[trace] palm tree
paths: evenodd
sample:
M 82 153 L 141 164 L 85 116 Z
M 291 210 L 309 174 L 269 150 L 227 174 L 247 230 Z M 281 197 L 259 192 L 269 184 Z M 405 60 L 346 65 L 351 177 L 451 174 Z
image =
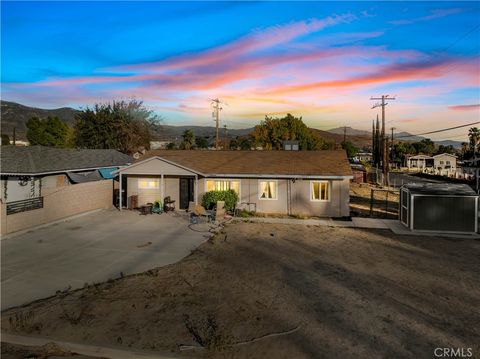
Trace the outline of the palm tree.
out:
M 192 149 L 195 143 L 195 137 L 193 131 L 189 130 L 185 130 L 182 136 L 183 138 L 183 145 L 184 149 L 188 150 Z
M 480 144 L 480 131 L 477 127 L 473 127 L 469 129 L 469 134 L 468 132 L 470 149 L 473 153 L 474 158 L 475 157 L 477 152 L 478 152 L 478 148 Z

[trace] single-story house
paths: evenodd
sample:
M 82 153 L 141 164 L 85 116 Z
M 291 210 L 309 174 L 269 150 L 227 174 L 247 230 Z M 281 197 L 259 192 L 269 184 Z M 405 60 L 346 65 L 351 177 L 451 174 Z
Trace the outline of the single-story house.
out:
M 276 213 L 325 217 L 340 217 L 349 216 L 349 182 L 353 176 L 345 151 L 341 150 L 309 151 L 211 151 L 155 150 L 147 153 L 142 159 L 127 167 L 119 169 L 120 181 L 127 182 L 127 203 L 121 203 L 121 207 L 130 205 L 133 198 L 138 205 L 162 201 L 168 196 L 175 200 L 177 209 L 187 209 L 190 201 L 200 204 L 202 197 L 207 191 L 233 189 L 239 196 L 238 207 L 265 213 Z
M 4 235 L 90 211 L 113 206 L 113 194 L 116 183 L 113 179 L 115 170 L 132 163 L 132 158 L 115 150 L 80 149 L 65 149 L 36 146 L 17 147 L 13 146 L 2 146 L 0 157 L 0 208 L 1 212 L 0 235 Z
M 407 158 L 407 167 L 410 169 L 419 170 L 423 170 L 428 168 L 432 168 L 434 165 L 434 161 L 433 157 L 427 155 L 423 155 L 419 154 L 421 155 L 410 156 L 412 157 Z
M 42 196 L 42 190 L 71 185 L 73 184 L 112 178 L 112 172 L 133 162 L 131 157 L 115 150 L 89 149 L 70 149 L 39 146 L 2 146 L 0 156 L 0 172 L 1 176 L 0 187 L 0 199 L 5 203 L 29 199 Z
M 443 154 L 438 154 L 434 156 L 433 155 L 434 164 L 434 168 L 438 170 L 455 170 L 457 167 L 457 156 L 447 153 L 441 153 Z

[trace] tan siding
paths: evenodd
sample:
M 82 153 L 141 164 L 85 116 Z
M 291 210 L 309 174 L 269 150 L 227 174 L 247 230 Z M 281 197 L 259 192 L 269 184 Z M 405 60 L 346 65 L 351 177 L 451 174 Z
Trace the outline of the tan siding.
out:
M 173 165 L 161 160 L 155 158 L 151 160 L 137 165 L 133 165 L 129 167 L 122 171 L 123 174 L 141 175 L 160 175 L 160 174 L 176 176 L 190 176 L 195 174 L 180 167 Z
M 2 233 L 11 233 L 71 216 L 97 209 L 112 207 L 112 180 L 104 180 L 68 186 L 65 186 L 54 189 L 47 189 L 43 190 L 44 204 L 44 208 L 10 215 L 6 216 L 5 231 L 2 227 Z

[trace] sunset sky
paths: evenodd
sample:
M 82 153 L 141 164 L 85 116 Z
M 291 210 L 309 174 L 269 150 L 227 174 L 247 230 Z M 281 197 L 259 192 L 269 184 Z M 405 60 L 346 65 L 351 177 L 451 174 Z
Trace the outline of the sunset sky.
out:
M 385 94 L 398 96 L 387 107 L 387 126 L 416 133 L 478 121 L 480 116 L 480 2 L 474 2 L 144 2 L 140 3 L 122 2 L 1 2 L 1 99 L 44 108 L 69 106 L 78 108 L 109 100 L 136 97 L 163 117 L 167 124 L 213 125 L 209 99 L 218 97 L 226 103 L 221 114 L 222 123 L 231 128 L 252 127 L 267 115 L 280 116 L 288 112 L 302 117 L 309 126 L 325 130 L 344 125 L 368 130 L 379 109 L 373 109 L 370 97 Z M 431 136 L 437 139 L 465 140 L 466 128 Z

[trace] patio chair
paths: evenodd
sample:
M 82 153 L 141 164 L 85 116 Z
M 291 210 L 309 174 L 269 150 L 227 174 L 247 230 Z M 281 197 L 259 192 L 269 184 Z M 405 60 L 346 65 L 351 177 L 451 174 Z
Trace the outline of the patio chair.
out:
M 171 198 L 172 197 L 168 196 L 164 198 L 164 211 L 166 212 L 170 211 L 174 211 L 175 209 L 175 200 L 171 200 Z
M 212 211 L 207 211 L 203 206 L 199 205 L 195 205 L 192 214 L 197 216 L 206 218 L 208 222 L 212 221 L 214 218 L 214 212 Z

